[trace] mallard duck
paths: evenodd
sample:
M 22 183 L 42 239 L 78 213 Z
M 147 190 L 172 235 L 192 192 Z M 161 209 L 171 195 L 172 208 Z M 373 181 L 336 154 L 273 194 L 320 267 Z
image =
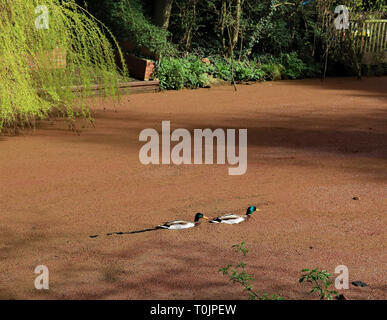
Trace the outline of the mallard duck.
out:
M 195 217 L 193 222 L 180 220 L 175 220 L 166 222 L 162 225 L 157 226 L 156 228 L 159 228 L 173 230 L 177 230 L 191 228 L 199 225 L 200 223 L 199 219 L 203 218 L 208 220 L 210 218 L 208 218 L 201 213 L 196 213 Z
M 249 206 L 251 207 L 248 207 L 245 215 L 228 214 L 226 215 L 220 216 L 209 221 L 211 223 L 219 223 L 232 224 L 236 224 L 240 223 L 249 219 L 254 211 L 261 211 L 254 206 Z

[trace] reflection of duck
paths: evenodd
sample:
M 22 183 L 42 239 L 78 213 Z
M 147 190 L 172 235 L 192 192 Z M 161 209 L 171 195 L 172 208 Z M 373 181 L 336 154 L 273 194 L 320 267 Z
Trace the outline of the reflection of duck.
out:
M 249 219 L 254 211 L 261 211 L 254 206 L 249 206 L 251 207 L 248 207 L 245 215 L 228 214 L 226 215 L 220 216 L 209 221 L 211 223 L 219 223 L 232 224 L 236 224 L 240 223 Z
M 160 229 L 161 227 L 162 229 L 177 230 L 191 228 L 199 225 L 200 223 L 200 218 L 209 219 L 201 213 L 196 213 L 195 217 L 193 222 L 180 220 L 175 220 L 166 222 L 162 225 L 157 226 L 156 228 Z

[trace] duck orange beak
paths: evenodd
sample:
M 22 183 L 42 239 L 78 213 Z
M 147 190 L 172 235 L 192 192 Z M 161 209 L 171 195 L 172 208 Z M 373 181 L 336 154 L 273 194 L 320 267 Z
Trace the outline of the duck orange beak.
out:
M 209 218 L 205 216 L 203 216 L 204 219 L 209 220 Z

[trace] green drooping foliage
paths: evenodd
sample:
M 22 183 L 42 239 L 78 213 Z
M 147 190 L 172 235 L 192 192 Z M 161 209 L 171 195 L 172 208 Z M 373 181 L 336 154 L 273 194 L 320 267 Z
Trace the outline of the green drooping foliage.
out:
M 91 119 L 87 99 L 91 94 L 91 86 L 95 84 L 104 84 L 106 95 L 118 95 L 118 80 L 120 73 L 116 66 L 114 53 L 112 45 L 107 38 L 101 24 L 81 8 L 77 6 L 73 0 L 62 1 L 56 0 L 0 0 L 0 131 L 5 127 L 15 128 L 19 125 L 29 125 L 36 119 L 44 119 L 54 110 L 64 117 L 71 120 L 77 116 L 81 116 Z M 72 90 L 74 86 L 82 86 L 82 90 L 77 93 Z M 44 17 L 45 9 L 37 6 L 46 6 L 49 20 Z

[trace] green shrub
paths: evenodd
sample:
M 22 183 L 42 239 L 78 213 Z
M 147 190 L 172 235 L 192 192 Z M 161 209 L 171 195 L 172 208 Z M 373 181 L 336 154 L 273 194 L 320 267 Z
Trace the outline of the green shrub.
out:
M 136 46 L 134 50 L 139 56 L 144 55 L 140 48 L 148 48 L 153 53 L 166 54 L 170 53 L 173 48 L 172 44 L 167 39 L 169 33 L 153 24 L 152 24 L 143 7 L 145 5 L 144 1 L 138 0 L 94 0 L 88 1 L 88 8 L 93 14 L 104 22 L 112 31 L 115 36 L 121 41 L 128 41 L 132 43 Z
M 169 89 L 194 88 L 204 87 L 209 85 L 211 81 L 210 77 L 231 83 L 233 80 L 238 83 L 249 81 L 278 80 L 285 79 L 295 79 L 315 76 L 320 74 L 320 67 L 317 65 L 308 65 L 298 58 L 297 53 L 294 52 L 289 54 L 282 54 L 278 57 L 268 55 L 257 57 L 250 61 L 246 60 L 239 61 L 239 60 L 224 59 L 223 57 L 210 57 L 211 63 L 209 64 L 203 63 L 199 57 L 192 55 L 180 58 L 172 57 L 163 58 L 157 69 L 156 77 L 160 79 L 162 89 L 165 90 Z
M 203 63 L 198 57 L 193 56 L 189 56 L 185 58 L 166 57 L 162 59 L 156 70 L 156 76 L 160 81 L 160 86 L 162 90 L 172 89 L 176 90 L 184 88 L 196 88 L 208 86 L 210 81 L 208 74 L 213 74 L 214 70 L 214 66 Z
M 233 70 L 231 60 L 227 60 L 219 57 L 212 58 L 210 64 L 206 64 L 198 57 L 191 55 L 183 58 L 167 57 L 163 58 L 157 68 L 156 76 L 160 81 L 161 90 L 188 88 L 196 88 L 208 86 L 211 82 L 212 78 L 230 82 L 233 80 L 232 74 Z M 236 82 L 251 81 L 259 81 L 265 79 L 265 72 L 256 64 L 252 62 L 242 61 L 234 61 L 234 79 Z
M 273 80 L 286 79 L 298 79 L 303 78 L 321 76 L 321 68 L 320 64 L 314 63 L 304 63 L 298 56 L 296 52 L 292 52 L 290 53 L 281 53 L 278 57 L 270 55 L 264 55 L 258 56 L 253 60 L 260 62 L 262 65 L 262 69 L 267 73 L 267 79 Z
M 265 72 L 257 65 L 253 62 L 252 63 L 245 61 L 239 61 L 235 63 L 235 81 L 243 82 L 244 81 L 258 81 L 263 80 L 265 76 Z
M 158 66 L 156 76 L 160 81 L 160 88 L 163 90 L 168 90 L 172 89 L 176 90 L 184 88 L 184 74 L 185 72 L 183 67 L 179 60 L 174 58 L 164 58 Z
M 284 68 L 281 64 L 275 63 L 270 63 L 266 64 L 263 64 L 262 67 L 261 67 L 265 74 L 265 78 L 269 80 L 281 80 L 282 78 L 282 73 L 284 69 Z
M 378 76 L 383 76 L 387 73 L 385 73 L 385 69 L 383 65 L 381 64 L 379 64 L 375 66 L 375 75 Z
M 230 63 L 224 59 L 220 58 L 216 59 L 214 59 L 214 62 L 215 70 L 213 74 L 213 76 L 219 79 L 226 80 L 224 81 L 231 82 L 232 80 L 232 69 Z
M 387 75 L 387 63 L 381 63 L 377 65 L 367 65 L 363 64 L 361 67 L 362 69 L 362 75 L 365 76 L 383 76 Z
M 281 54 L 279 60 L 282 66 L 284 67 L 282 72 L 282 76 L 286 79 L 295 79 L 302 78 L 306 69 L 306 66 L 301 59 L 299 59 L 296 52 L 290 52 L 292 53 Z

